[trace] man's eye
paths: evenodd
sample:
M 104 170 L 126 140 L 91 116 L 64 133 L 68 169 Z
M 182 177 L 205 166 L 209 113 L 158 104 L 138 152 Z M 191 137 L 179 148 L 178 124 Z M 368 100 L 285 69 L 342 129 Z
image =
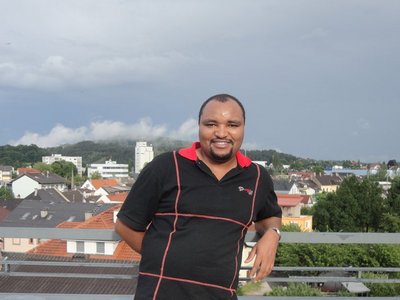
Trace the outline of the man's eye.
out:
M 240 126 L 237 124 L 229 124 L 229 127 L 234 127 L 235 128 Z

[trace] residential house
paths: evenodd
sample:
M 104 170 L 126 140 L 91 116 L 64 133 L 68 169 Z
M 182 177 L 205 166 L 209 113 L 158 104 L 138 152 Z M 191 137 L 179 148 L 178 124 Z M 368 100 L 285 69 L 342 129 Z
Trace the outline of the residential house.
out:
M 318 186 L 321 192 L 336 192 L 337 189 L 340 185 L 342 181 L 341 177 L 335 174 L 326 175 L 324 174 L 316 174 L 311 180 Z
M 2 223 L 4 219 L 6 219 L 11 212 L 19 205 L 22 200 L 20 199 L 0 199 L 0 224 Z M 0 251 L 2 251 L 4 250 L 4 246 L 3 242 L 4 238 L 2 237 L 0 237 Z
M 276 193 L 285 194 L 300 194 L 300 191 L 295 182 L 286 180 L 284 179 L 279 179 L 273 178 L 274 189 Z
M 82 189 L 86 189 L 94 191 L 98 190 L 99 188 L 106 187 L 114 187 L 119 186 L 119 183 L 117 179 L 88 179 L 83 183 L 81 187 Z
M 0 186 L 9 183 L 12 179 L 13 172 L 14 170 L 12 166 L 8 166 L 0 165 Z
M 61 223 L 66 221 L 71 222 L 81 222 L 88 218 L 96 215 L 108 209 L 114 205 L 110 204 L 80 203 L 71 203 L 64 201 L 60 198 L 60 202 L 55 202 L 51 200 L 31 200 L 25 199 L 4 219 L 0 226 L 5 227 L 21 227 L 44 228 L 54 228 Z M 37 239 L 29 238 L 4 238 L 4 251 L 13 252 L 26 252 L 36 247 L 41 241 Z
M 33 249 L 28 253 L 51 256 L 66 257 L 73 257 L 77 255 L 83 255 L 87 258 L 93 259 L 120 260 L 125 260 L 139 262 L 141 257 L 140 254 L 131 249 L 124 241 L 100 241 L 78 240 L 70 240 L 66 241 L 62 240 L 50 240 Z M 116 215 L 119 210 L 121 205 L 116 205 L 97 215 L 80 222 L 63 222 L 56 227 L 60 228 L 94 229 L 113 229 L 116 221 Z
M 303 202 L 307 202 L 306 198 L 310 198 L 308 196 L 304 195 L 277 194 L 278 200 L 278 204 L 282 210 L 282 224 L 285 225 L 294 224 L 298 225 L 301 230 L 307 232 L 312 232 L 312 216 L 306 215 L 301 215 L 301 207 L 303 206 Z
M 24 198 L 36 190 L 43 189 L 47 189 L 54 188 L 60 191 L 64 191 L 67 190 L 67 180 L 62 177 L 58 175 L 53 173 L 48 172 L 44 174 L 42 173 L 34 173 L 36 174 L 29 173 L 21 175 L 15 179 L 11 182 L 13 195 L 17 198 Z

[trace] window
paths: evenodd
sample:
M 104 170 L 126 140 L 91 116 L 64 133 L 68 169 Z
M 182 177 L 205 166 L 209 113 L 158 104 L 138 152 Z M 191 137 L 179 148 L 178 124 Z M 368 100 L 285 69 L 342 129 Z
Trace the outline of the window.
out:
M 96 253 L 99 254 L 104 254 L 105 252 L 105 243 L 103 242 L 96 242 Z
M 84 253 L 85 251 L 84 242 L 82 241 L 77 241 L 76 244 L 76 252 L 79 253 Z
M 12 240 L 12 244 L 15 245 L 20 245 L 21 243 L 21 239 L 19 238 L 13 238 Z

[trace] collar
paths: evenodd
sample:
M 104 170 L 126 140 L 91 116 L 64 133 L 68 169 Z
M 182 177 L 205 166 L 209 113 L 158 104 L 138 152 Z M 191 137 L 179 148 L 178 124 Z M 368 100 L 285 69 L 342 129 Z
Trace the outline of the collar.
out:
M 191 147 L 185 148 L 180 149 L 178 152 L 181 156 L 190 160 L 194 161 L 198 160 L 197 159 L 196 149 L 200 148 L 200 142 L 194 142 Z M 250 166 L 252 161 L 247 157 L 244 155 L 239 151 L 236 154 L 236 158 L 239 166 L 242 167 L 248 167 Z

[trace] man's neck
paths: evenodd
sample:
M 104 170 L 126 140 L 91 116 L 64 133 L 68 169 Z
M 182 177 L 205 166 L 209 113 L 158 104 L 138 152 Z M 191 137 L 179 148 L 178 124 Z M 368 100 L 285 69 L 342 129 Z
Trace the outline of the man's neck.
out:
M 207 166 L 218 180 L 221 180 L 227 173 L 238 165 L 237 160 L 235 155 L 229 160 L 225 162 L 221 162 L 215 161 L 211 159 L 202 153 L 201 148 L 197 148 L 199 149 L 196 149 L 197 158 L 207 165 Z

